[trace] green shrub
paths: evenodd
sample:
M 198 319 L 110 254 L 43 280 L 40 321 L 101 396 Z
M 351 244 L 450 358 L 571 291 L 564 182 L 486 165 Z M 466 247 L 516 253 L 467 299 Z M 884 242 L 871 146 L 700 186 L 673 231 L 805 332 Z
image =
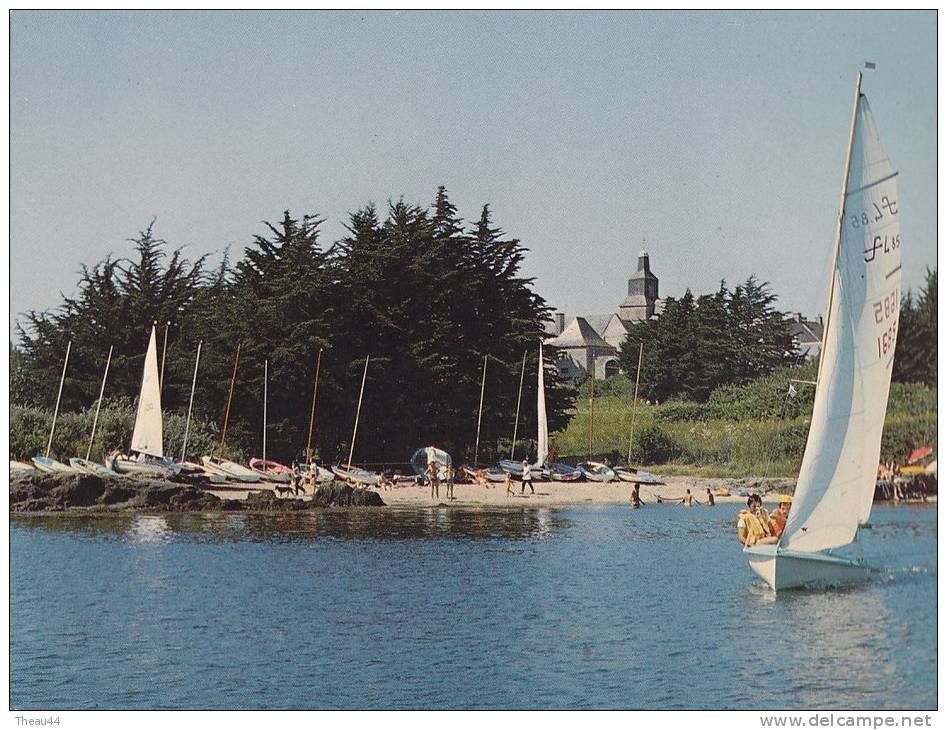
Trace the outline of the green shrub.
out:
M 658 464 L 665 463 L 673 457 L 676 451 L 674 442 L 658 425 L 648 425 L 634 434 L 632 453 L 633 458 L 637 463 Z

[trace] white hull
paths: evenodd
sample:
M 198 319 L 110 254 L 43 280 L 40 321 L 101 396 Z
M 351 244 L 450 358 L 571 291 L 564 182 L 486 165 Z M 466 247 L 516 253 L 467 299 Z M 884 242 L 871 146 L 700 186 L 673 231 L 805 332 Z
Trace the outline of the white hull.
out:
M 227 479 L 241 482 L 254 483 L 260 481 L 261 475 L 241 465 L 231 461 L 212 457 L 204 456 L 202 462 L 205 471 L 223 476 Z
M 82 473 L 98 476 L 115 476 L 115 472 L 100 464 L 79 458 L 69 458 L 69 465 L 76 471 Z
M 863 562 L 855 561 L 820 552 L 807 553 L 788 550 L 779 550 L 776 545 L 758 545 L 743 550 L 748 558 L 751 569 L 765 581 L 775 591 L 799 588 L 817 588 L 850 586 L 866 582 L 870 578 L 871 568 Z
M 374 473 L 359 469 L 352 468 L 351 470 L 341 467 L 332 466 L 332 470 L 336 476 L 343 480 L 358 485 L 369 486 L 376 485 L 381 480 L 380 476 Z
M 157 464 L 132 460 L 117 458 L 111 462 L 112 469 L 117 472 L 123 474 L 143 475 L 157 477 L 167 477 L 172 475 L 173 471 L 170 469 Z
M 50 458 L 44 457 L 33 457 L 32 462 L 37 470 L 46 473 L 70 473 L 74 471 L 72 468 L 62 463 Z

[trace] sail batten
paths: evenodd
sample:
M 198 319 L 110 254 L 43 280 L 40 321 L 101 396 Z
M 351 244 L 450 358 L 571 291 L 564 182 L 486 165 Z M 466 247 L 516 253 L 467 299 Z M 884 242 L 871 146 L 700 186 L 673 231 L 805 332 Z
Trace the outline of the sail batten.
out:
M 160 386 L 157 358 L 156 332 L 153 326 L 144 364 L 143 377 L 131 446 L 133 451 L 163 459 L 163 441 Z
M 849 544 L 870 513 L 889 389 L 901 298 L 901 247 L 896 173 L 882 145 L 866 98 L 859 93 L 854 104 L 850 154 L 842 197 L 837 245 L 813 411 L 793 506 L 779 546 L 802 551 L 824 550 Z

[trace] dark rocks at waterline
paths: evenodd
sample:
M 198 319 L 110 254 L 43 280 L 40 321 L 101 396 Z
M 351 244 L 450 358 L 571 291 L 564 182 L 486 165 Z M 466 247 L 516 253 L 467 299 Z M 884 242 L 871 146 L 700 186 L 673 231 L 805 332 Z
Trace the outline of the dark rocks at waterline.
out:
M 332 506 L 385 506 L 378 493 L 359 489 L 337 482 L 320 487 L 313 501 L 280 497 L 270 490 L 252 491 L 245 500 L 224 499 L 194 486 L 136 476 L 117 475 L 110 477 L 70 473 L 35 473 L 12 477 L 10 483 L 10 512 L 114 511 L 157 511 L 180 512 L 217 511 L 293 511 Z
M 356 488 L 342 482 L 335 481 L 319 486 L 313 498 L 312 503 L 321 507 L 346 506 L 386 506 L 380 495 L 376 492 L 361 488 Z
M 116 475 L 115 478 L 81 474 L 48 474 L 41 473 L 15 477 L 10 484 L 10 510 L 17 512 L 58 511 L 80 508 L 88 509 L 121 510 L 196 511 L 221 509 L 222 499 L 194 487 Z

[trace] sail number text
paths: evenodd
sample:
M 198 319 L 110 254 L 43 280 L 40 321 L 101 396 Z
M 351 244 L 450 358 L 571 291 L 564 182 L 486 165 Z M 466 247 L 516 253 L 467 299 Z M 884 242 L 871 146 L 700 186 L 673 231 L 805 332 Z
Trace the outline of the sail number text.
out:
M 865 261 L 870 262 L 874 261 L 878 251 L 882 249 L 885 254 L 900 247 L 900 234 L 896 234 L 892 236 L 885 235 L 875 235 L 869 247 L 864 251 Z
M 890 201 L 888 196 L 882 196 L 880 203 L 871 202 L 872 211 L 863 211 L 860 216 L 856 214 L 849 216 L 849 221 L 852 228 L 857 229 L 861 227 L 866 227 L 874 223 L 879 222 L 887 216 L 893 217 L 898 215 L 897 201 Z
M 873 307 L 874 315 L 876 323 L 880 324 L 885 321 L 898 312 L 898 291 L 894 290 L 880 302 L 874 302 Z

